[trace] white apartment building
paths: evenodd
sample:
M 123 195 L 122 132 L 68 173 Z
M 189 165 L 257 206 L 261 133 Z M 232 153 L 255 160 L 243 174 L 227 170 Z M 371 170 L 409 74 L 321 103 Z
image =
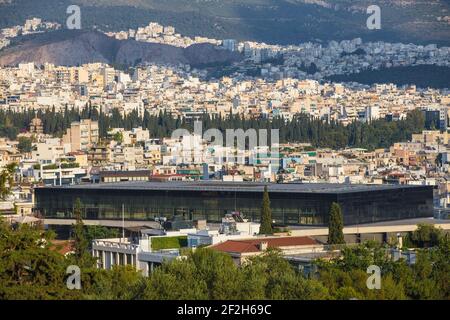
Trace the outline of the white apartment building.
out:
M 109 131 L 108 134 L 111 138 L 112 137 L 119 132 L 122 136 L 122 140 L 121 144 L 126 145 L 135 145 L 135 144 L 140 142 L 144 143 L 148 140 L 150 139 L 150 134 L 148 130 L 145 130 L 141 128 L 143 127 L 138 127 L 128 131 L 123 128 L 115 128 Z
M 256 236 L 259 232 L 260 224 L 249 222 L 245 220 L 236 221 L 230 214 L 222 219 L 222 223 L 219 230 L 209 230 L 205 227 L 200 230 L 194 228 L 190 229 L 181 229 L 177 231 L 167 231 L 155 229 L 141 229 L 139 238 L 127 238 L 97 239 L 92 242 L 92 253 L 94 257 L 98 258 L 97 267 L 104 269 L 110 269 L 116 265 L 130 265 L 141 271 L 145 275 L 151 273 L 155 267 L 160 265 L 165 261 L 169 261 L 183 258 L 178 248 L 172 248 L 156 250 L 152 248 L 152 242 L 158 238 L 187 237 L 187 247 L 194 249 L 201 245 L 211 245 L 220 243 L 229 240 L 248 239 Z
M 57 138 L 50 139 L 46 139 L 44 143 L 35 143 L 35 150 L 32 151 L 32 158 L 42 164 L 49 163 L 55 163 L 57 159 L 62 158 L 68 150 L 61 144 L 61 139 Z
M 56 186 L 71 185 L 75 184 L 80 182 L 81 178 L 87 174 L 87 170 L 83 168 L 75 167 L 71 167 L 65 168 L 60 165 L 50 165 L 46 166 L 41 164 L 39 168 L 33 169 L 33 174 L 35 181 L 42 181 L 46 185 Z

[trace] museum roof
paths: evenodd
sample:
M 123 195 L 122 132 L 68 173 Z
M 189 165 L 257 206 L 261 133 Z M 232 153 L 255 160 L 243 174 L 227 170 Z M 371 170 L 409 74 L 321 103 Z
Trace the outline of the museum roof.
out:
M 149 191 L 153 190 L 174 191 L 203 191 L 254 192 L 259 193 L 263 192 L 265 186 L 267 186 L 269 192 L 282 193 L 320 193 L 331 194 L 344 193 L 365 192 L 391 190 L 395 192 L 397 190 L 418 188 L 427 186 L 403 185 L 348 184 L 312 183 L 281 183 L 239 182 L 203 181 L 193 181 L 191 182 L 181 181 L 161 182 L 147 181 L 130 181 L 126 182 L 120 182 L 72 185 L 70 186 L 43 187 L 46 189 L 67 189 L 74 190 L 78 189 L 87 190 L 130 190 Z

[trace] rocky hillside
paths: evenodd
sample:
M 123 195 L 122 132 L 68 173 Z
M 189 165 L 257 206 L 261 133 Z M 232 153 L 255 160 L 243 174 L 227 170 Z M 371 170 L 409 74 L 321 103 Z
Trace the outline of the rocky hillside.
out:
M 193 66 L 213 63 L 224 64 L 242 59 L 242 55 L 224 50 L 209 44 L 195 44 L 186 49 L 162 44 L 138 42 L 133 40 L 117 40 L 95 31 L 77 31 L 62 30 L 53 32 L 23 37 L 6 49 L 0 51 L 0 65 L 14 65 L 25 62 L 34 62 L 41 65 L 46 62 L 58 65 L 73 66 L 91 62 L 99 62 L 121 64 L 130 66 L 140 62 L 162 63 L 179 64 L 177 63 L 189 64 Z

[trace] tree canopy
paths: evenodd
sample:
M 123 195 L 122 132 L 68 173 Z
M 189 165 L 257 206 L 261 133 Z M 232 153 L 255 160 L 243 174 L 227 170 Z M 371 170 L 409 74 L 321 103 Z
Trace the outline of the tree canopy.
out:
M 177 300 L 198 299 L 244 300 L 283 299 L 317 300 L 328 299 L 450 299 L 450 239 L 444 235 L 436 246 L 417 250 L 416 263 L 411 265 L 402 259 L 395 261 L 388 256 L 389 248 L 374 242 L 344 247 L 338 257 L 314 262 L 312 271 L 308 276 L 292 266 L 278 250 L 270 249 L 260 255 L 251 257 L 238 266 L 229 255 L 209 248 L 198 248 L 194 251 L 187 251 L 185 258 L 165 262 L 146 277 L 132 266 L 117 266 L 109 270 L 96 269 L 94 260 L 85 260 L 80 264 L 82 285 L 81 290 L 69 290 L 66 285 L 66 268 L 76 263 L 76 254 L 62 255 L 55 246 L 53 233 L 44 231 L 40 226 L 32 227 L 24 225 L 13 228 L 0 219 L 0 299 L 109 299 L 113 300 L 144 299 L 173 299 Z M 371 290 L 366 287 L 367 269 L 372 264 L 381 268 L 381 290 Z
M 279 129 L 279 138 L 281 143 L 290 142 L 310 143 L 315 147 L 326 147 L 336 149 L 348 147 L 357 147 L 372 150 L 376 148 L 389 148 L 393 143 L 410 140 L 412 134 L 421 132 L 425 127 L 425 119 L 423 113 L 418 110 L 412 110 L 404 120 L 390 121 L 383 119 L 374 120 L 369 123 L 355 121 L 346 126 L 334 121 L 326 121 L 303 114 L 297 114 L 291 120 L 276 116 L 272 119 L 262 118 L 245 119 L 242 115 L 236 114 L 225 116 L 205 114 L 199 118 L 202 122 L 204 131 L 215 128 L 223 132 L 227 129 L 240 129 L 247 130 L 251 128 L 256 130 L 263 129 Z M 183 128 L 193 132 L 193 122 L 163 111 L 156 115 L 151 114 L 147 109 L 141 117 L 136 109 L 123 116 L 118 109 L 112 109 L 110 113 L 103 112 L 102 108 L 88 103 L 82 110 L 66 107 L 61 113 L 52 108 L 37 111 L 29 110 L 17 113 L 10 110 L 0 110 L 0 136 L 5 136 L 11 139 L 15 139 L 18 133 L 27 129 L 32 119 L 37 116 L 43 121 L 44 133 L 62 136 L 70 126 L 71 122 L 83 119 L 91 119 L 99 122 L 99 132 L 100 138 L 106 138 L 108 131 L 112 128 L 122 128 L 130 130 L 139 126 L 149 131 L 151 136 L 157 138 L 170 137 L 175 129 Z

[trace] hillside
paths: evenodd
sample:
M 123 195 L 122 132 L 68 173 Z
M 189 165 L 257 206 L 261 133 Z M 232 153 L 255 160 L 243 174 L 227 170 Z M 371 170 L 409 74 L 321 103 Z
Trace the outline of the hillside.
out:
M 377 83 L 393 83 L 400 86 L 413 84 L 421 88 L 425 88 L 429 87 L 439 89 L 450 89 L 450 68 L 448 67 L 432 65 L 418 65 L 416 66 L 398 67 L 386 68 L 378 70 L 368 70 L 353 74 L 345 75 L 337 75 L 326 78 L 328 80 L 334 82 L 356 82 L 369 85 Z
M 242 58 L 239 54 L 219 49 L 209 44 L 196 44 L 185 49 L 163 44 L 139 42 L 132 40 L 117 40 L 95 31 L 62 30 L 24 37 L 6 49 L 0 51 L 0 65 L 14 65 L 25 62 L 33 62 L 40 64 L 47 62 L 59 65 L 72 66 L 92 62 L 100 62 L 127 65 L 133 65 L 138 62 L 165 63 L 176 64 L 181 63 L 195 66 L 204 63 L 216 63 L 221 64 L 236 61 Z
M 450 16 L 450 2 L 442 0 L 195 0 L 32 0 L 11 0 L 11 3 L 0 4 L 0 27 L 22 24 L 26 18 L 37 16 L 49 21 L 59 22 L 64 25 L 67 17 L 66 12 L 67 5 L 76 4 L 81 6 L 83 28 L 90 29 L 94 26 L 106 31 L 119 31 L 146 25 L 150 21 L 155 21 L 165 25 L 174 25 L 179 33 L 189 36 L 201 35 L 220 39 L 229 38 L 262 41 L 269 43 L 291 44 L 318 39 L 325 40 L 340 40 L 361 37 L 365 40 L 382 40 L 391 42 L 436 43 L 442 45 L 450 45 L 450 24 L 441 18 Z M 367 15 L 366 8 L 373 4 L 380 5 L 382 12 L 382 30 L 368 30 L 366 26 Z

